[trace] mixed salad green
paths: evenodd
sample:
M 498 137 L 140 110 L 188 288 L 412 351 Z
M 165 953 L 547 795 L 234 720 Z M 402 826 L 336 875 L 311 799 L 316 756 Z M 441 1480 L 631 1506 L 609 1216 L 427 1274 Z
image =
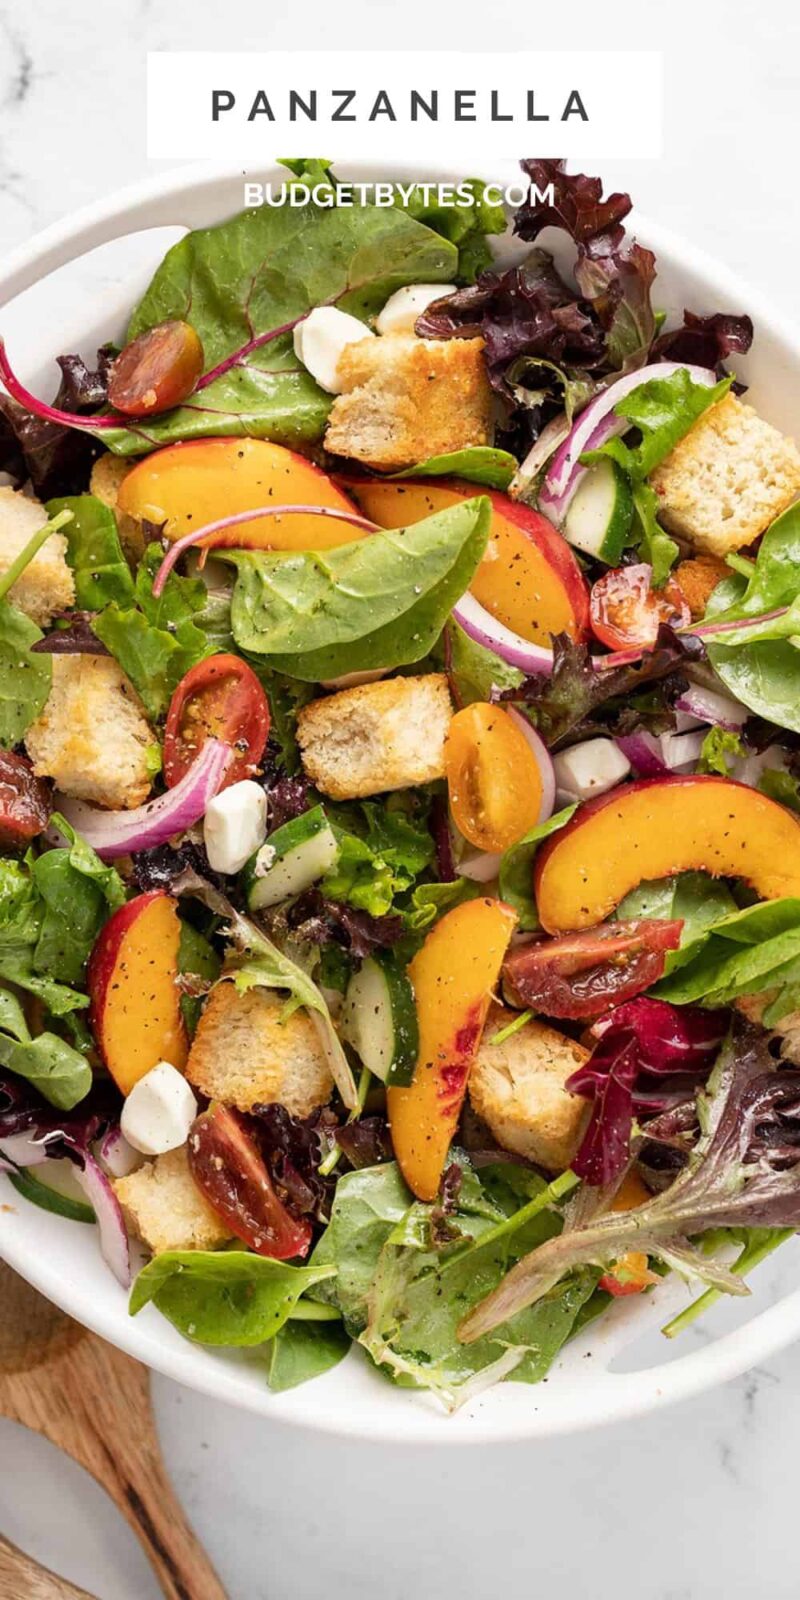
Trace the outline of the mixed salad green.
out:
M 718 1295 L 746 1293 L 745 1273 L 800 1226 L 800 453 L 740 395 L 750 319 L 701 309 L 672 329 L 658 308 L 654 256 L 624 231 L 631 200 L 556 162 L 523 161 L 536 195 L 509 221 L 472 181 L 472 205 L 255 209 L 184 237 L 157 271 L 117 348 L 59 358 L 62 380 L 52 406 L 25 389 L 0 338 L 0 1124 L 0 1166 L 22 1202 L 99 1228 L 101 1250 L 138 1314 L 151 1303 L 193 1342 L 256 1349 L 274 1391 L 323 1375 L 356 1345 L 395 1384 L 432 1391 L 451 1410 L 494 1381 L 539 1382 L 569 1340 L 621 1296 L 646 1293 L 670 1270 L 701 1294 L 665 1331 L 678 1332 Z M 551 225 L 570 236 L 576 262 L 566 278 L 537 239 Z M 490 242 L 510 230 L 521 246 L 509 265 Z

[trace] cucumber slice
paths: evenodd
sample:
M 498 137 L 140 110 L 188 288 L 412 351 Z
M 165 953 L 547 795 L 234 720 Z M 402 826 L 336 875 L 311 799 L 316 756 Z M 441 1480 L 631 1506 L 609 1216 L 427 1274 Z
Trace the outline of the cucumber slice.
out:
M 81 1201 L 72 1198 L 37 1177 L 28 1169 L 20 1169 L 8 1177 L 13 1188 L 26 1199 L 44 1210 L 75 1221 L 94 1223 L 96 1219 L 92 1207 Z
M 336 862 L 340 850 L 322 806 L 317 806 L 276 830 L 246 864 L 243 870 L 243 886 L 250 911 L 258 911 L 275 905 L 288 897 L 297 895 L 321 878 Z
M 371 1072 L 389 1086 L 407 1085 L 412 1081 L 418 1053 L 418 1023 L 412 986 L 405 972 L 389 952 L 379 952 L 365 960 L 348 985 L 341 1017 L 341 1032 Z
M 582 480 L 567 511 L 564 529 L 565 537 L 574 547 L 611 565 L 618 563 L 629 538 L 633 514 L 633 499 L 628 479 L 617 463 L 608 458 L 595 463 Z

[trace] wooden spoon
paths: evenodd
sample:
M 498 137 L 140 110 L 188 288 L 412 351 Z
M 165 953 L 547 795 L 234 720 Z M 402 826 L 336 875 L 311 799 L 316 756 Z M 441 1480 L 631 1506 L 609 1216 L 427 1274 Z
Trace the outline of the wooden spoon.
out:
M 0 1535 L 0 1600 L 95 1600 L 84 1590 L 78 1588 L 32 1560 Z
M 0 1414 L 41 1434 L 85 1468 L 110 1495 L 138 1537 L 169 1600 L 227 1600 L 224 1591 L 206 1555 L 189 1526 L 165 1472 L 158 1445 L 151 1406 L 148 1372 L 143 1366 L 82 1328 L 52 1305 L 7 1266 L 0 1261 Z M 50 1575 L 40 1568 L 39 1590 L 31 1586 L 30 1572 L 37 1569 L 29 1563 L 24 1570 L 27 1586 L 7 1590 L 8 1598 L 81 1596 L 83 1592 L 54 1579 L 62 1587 L 40 1587 Z M 2 1561 L 19 1559 L 12 1546 L 0 1548 L 0 1581 L 3 1573 Z

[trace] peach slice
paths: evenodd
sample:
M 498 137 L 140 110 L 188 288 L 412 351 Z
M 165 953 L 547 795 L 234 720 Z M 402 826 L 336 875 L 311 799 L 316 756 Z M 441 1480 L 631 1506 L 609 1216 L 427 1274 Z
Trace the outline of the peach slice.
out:
M 564 631 L 577 640 L 587 637 L 589 624 L 589 591 L 580 566 L 569 545 L 543 516 L 503 494 L 466 481 L 413 479 L 391 481 L 339 478 L 363 513 L 383 528 L 404 527 L 467 498 L 485 494 L 492 503 L 493 517 L 487 551 L 472 582 L 471 591 L 480 604 L 502 623 L 528 641 L 550 646 L 551 636 Z
M 180 928 L 176 901 L 161 891 L 139 895 L 119 908 L 102 928 L 91 953 L 86 976 L 90 999 L 89 1022 L 105 1065 L 124 1096 L 161 1059 L 183 1071 L 188 1053 L 188 1041 L 181 1013 L 178 981 L 178 956 Z
M 574 819 L 538 851 L 534 871 L 534 887 L 539 917 L 544 928 L 553 935 L 593 927 L 606 919 L 628 892 L 643 881 L 660 879 L 689 869 L 746 880 L 762 900 L 800 895 L 800 822 L 786 809 L 760 792 L 724 777 L 676 775 L 627 784 L 581 808 Z
M 121 514 L 165 526 L 166 537 L 172 541 L 224 516 L 268 505 L 305 504 L 352 512 L 352 504 L 326 474 L 301 455 L 268 441 L 245 438 L 216 438 L 181 442 L 144 457 L 121 482 L 117 505 Z M 352 542 L 363 535 L 351 525 L 332 518 L 296 515 L 257 520 L 232 527 L 226 542 L 232 548 L 321 549 Z
M 466 902 L 440 918 L 407 969 L 414 989 L 419 1029 L 419 1049 L 412 1085 L 387 1089 L 390 1126 L 395 1155 L 406 1182 L 418 1198 L 429 1201 L 435 1199 L 466 1091 L 469 1072 L 478 1049 L 491 997 L 516 920 L 514 912 L 502 902 L 486 898 Z

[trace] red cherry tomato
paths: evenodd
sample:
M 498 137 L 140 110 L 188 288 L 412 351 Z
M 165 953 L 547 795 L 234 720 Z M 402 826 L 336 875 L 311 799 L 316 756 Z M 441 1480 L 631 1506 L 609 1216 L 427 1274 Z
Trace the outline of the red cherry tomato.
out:
M 654 646 L 660 624 L 666 623 L 675 628 L 687 626 L 691 620 L 691 613 L 678 583 L 672 577 L 661 591 L 650 588 L 651 567 L 644 563 L 607 571 L 592 587 L 590 602 L 591 631 L 598 640 L 612 650 Z
M 22 848 L 46 828 L 51 810 L 49 786 L 35 776 L 30 763 L 26 758 L 9 751 L 0 751 L 0 848 Z
M 279 1260 L 306 1255 L 312 1238 L 312 1228 L 307 1220 L 293 1217 L 279 1199 L 259 1151 L 236 1113 L 221 1103 L 217 1103 L 196 1119 L 189 1134 L 188 1159 L 192 1176 L 210 1205 L 238 1238 L 242 1240 L 256 1253 Z
M 168 788 L 174 787 L 185 775 L 208 738 L 217 738 L 232 745 L 236 753 L 221 788 L 252 775 L 263 755 L 270 727 L 270 710 L 266 695 L 252 668 L 234 654 L 219 654 L 201 661 L 186 674 L 173 694 L 166 721 L 163 756 L 165 781 Z
M 571 934 L 517 947 L 507 956 L 502 973 L 507 987 L 524 1008 L 530 1007 L 551 1016 L 575 1019 L 597 1017 L 609 1001 L 617 1003 L 642 991 L 663 975 L 666 951 L 677 948 L 683 924 L 680 920 L 641 919 L 606 924 L 587 932 Z

